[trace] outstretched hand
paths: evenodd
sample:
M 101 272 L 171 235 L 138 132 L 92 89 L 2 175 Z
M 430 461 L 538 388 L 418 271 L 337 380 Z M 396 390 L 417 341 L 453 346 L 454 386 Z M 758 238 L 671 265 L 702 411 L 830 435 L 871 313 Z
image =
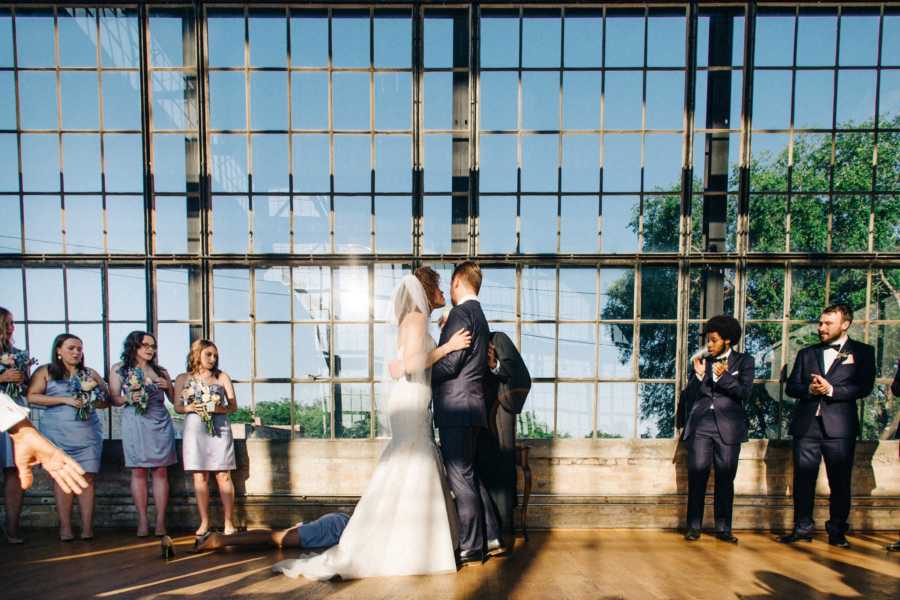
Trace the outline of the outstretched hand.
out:
M 14 458 L 19 474 L 22 490 L 28 489 L 33 484 L 33 476 L 32 467 L 40 464 L 61 488 L 64 492 L 78 494 L 89 485 L 84 476 L 84 470 L 77 462 L 39 433 L 29 421 L 23 421 L 13 428 L 10 432 L 13 442 Z

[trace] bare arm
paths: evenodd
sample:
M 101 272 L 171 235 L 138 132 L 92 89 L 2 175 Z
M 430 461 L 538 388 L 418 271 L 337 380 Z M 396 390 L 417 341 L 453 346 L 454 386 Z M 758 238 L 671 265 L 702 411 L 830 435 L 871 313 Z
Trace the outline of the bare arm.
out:
M 98 409 L 104 409 L 110 407 L 110 400 L 109 402 L 110 394 L 109 389 L 104 379 L 100 376 L 98 372 L 93 369 L 87 369 L 90 374 L 90 378 L 96 382 L 99 388 L 103 393 L 103 399 L 95 403 L 94 407 Z
M 189 378 L 189 373 L 183 373 L 176 378 L 174 385 L 174 399 L 173 403 L 176 413 L 183 414 L 195 412 L 191 403 L 185 403 L 182 393 Z
M 427 321 L 425 315 L 418 313 L 410 313 L 404 320 L 400 327 L 400 342 L 404 352 L 396 367 L 391 369 L 392 374 L 398 377 L 404 373 L 414 373 L 430 367 L 452 352 L 467 348 L 471 342 L 471 334 L 465 330 L 459 330 L 444 344 L 437 347 L 427 354 L 423 353 L 424 343 L 424 338 L 427 334 Z
M 48 407 L 62 405 L 67 405 L 77 408 L 81 405 L 74 397 L 68 396 L 64 397 L 50 396 L 45 394 L 46 389 L 49 379 L 48 371 L 46 367 L 40 367 L 31 380 L 26 394 L 29 404 Z
M 214 413 L 231 414 L 237 411 L 237 404 L 236 395 L 232 381 L 229 375 L 225 372 L 221 372 L 218 381 L 220 385 L 224 388 L 227 402 L 227 406 L 224 407 L 220 405 L 216 406 Z
M 113 406 L 122 406 L 126 404 L 126 399 L 124 395 L 122 395 L 122 380 L 118 372 L 121 366 L 121 363 L 117 363 L 111 368 L 109 388 L 109 397 L 110 401 Z

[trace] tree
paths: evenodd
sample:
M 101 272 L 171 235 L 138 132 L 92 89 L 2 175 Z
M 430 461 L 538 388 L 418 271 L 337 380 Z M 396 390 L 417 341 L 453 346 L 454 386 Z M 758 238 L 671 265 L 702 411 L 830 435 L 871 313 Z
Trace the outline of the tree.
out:
M 794 146 L 794 164 L 788 178 L 788 151 L 755 154 L 750 166 L 751 190 L 749 237 L 752 252 L 785 252 L 787 238 L 786 223 L 790 222 L 790 250 L 827 253 L 831 209 L 831 250 L 841 252 L 868 251 L 869 215 L 872 205 L 874 139 L 869 133 L 838 133 L 832 150 L 831 135 L 798 136 Z M 830 302 L 846 302 L 864 314 L 866 299 L 866 269 L 793 268 L 790 298 L 790 319 L 814 321 L 825 304 L 825 280 L 830 277 Z M 645 201 L 643 227 L 644 251 L 676 249 L 680 208 L 680 190 Z M 753 268 L 747 273 L 747 318 L 780 320 L 783 310 L 784 268 Z M 644 326 L 640 327 L 640 378 L 674 378 L 675 328 Z M 790 365 L 780 365 L 782 325 L 776 322 L 755 324 L 745 332 L 745 349 L 757 358 L 757 378 L 779 378 Z M 643 268 L 641 318 L 674 318 L 676 279 L 675 268 Z M 640 415 L 643 423 L 650 423 L 640 435 L 672 436 L 674 432 L 674 389 L 670 385 L 640 385 Z M 896 251 L 900 245 L 900 194 L 875 196 L 874 245 L 875 251 Z M 871 313 L 882 318 L 900 319 L 900 269 L 875 269 L 873 276 Z M 752 437 L 778 436 L 778 400 L 767 386 L 756 385 L 748 408 Z M 900 133 L 881 131 L 878 140 L 877 190 L 900 190 Z M 632 319 L 634 276 L 632 271 L 611 287 L 602 319 Z M 876 390 L 873 402 L 867 402 L 866 411 L 873 411 L 864 424 L 864 437 L 876 436 L 876 430 L 889 420 L 884 390 Z M 805 325 L 789 330 L 790 355 L 814 340 L 815 328 Z M 631 326 L 616 326 L 622 335 L 613 336 L 623 365 L 632 359 Z M 878 337 L 879 357 L 900 355 L 900 332 Z M 702 216 L 694 213 L 691 238 L 700 240 Z M 833 190 L 849 193 L 828 198 L 833 151 Z M 900 116 L 880 126 L 885 129 L 900 129 Z M 639 213 L 636 209 L 629 226 L 636 233 L 639 227 Z M 736 225 L 732 216 L 727 226 L 732 237 Z M 733 170 L 731 189 L 735 189 L 739 171 Z M 702 182 L 695 178 L 694 190 L 702 190 Z M 699 273 L 691 273 L 693 283 L 700 283 Z M 788 419 L 792 404 L 786 404 L 784 419 Z M 788 184 L 793 192 L 788 204 Z M 872 122 L 861 125 L 871 130 Z

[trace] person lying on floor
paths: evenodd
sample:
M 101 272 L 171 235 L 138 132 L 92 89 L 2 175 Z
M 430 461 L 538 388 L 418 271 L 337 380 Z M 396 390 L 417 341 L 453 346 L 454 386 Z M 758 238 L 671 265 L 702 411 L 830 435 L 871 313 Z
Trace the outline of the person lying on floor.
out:
M 196 551 L 207 551 L 220 549 L 226 547 L 263 547 L 268 546 L 313 549 L 324 549 L 338 544 L 341 536 L 350 518 L 348 514 L 341 512 L 330 512 L 309 523 L 301 522 L 291 528 L 279 530 L 260 529 L 228 534 L 223 534 L 210 531 L 197 539 L 195 546 Z

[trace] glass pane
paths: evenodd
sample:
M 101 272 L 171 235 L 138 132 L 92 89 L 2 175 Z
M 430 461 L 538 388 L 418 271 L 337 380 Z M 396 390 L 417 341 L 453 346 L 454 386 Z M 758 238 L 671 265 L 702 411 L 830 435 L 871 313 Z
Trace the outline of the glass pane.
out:
M 642 129 L 642 120 L 643 74 L 639 71 L 612 71 L 605 74 L 605 88 L 604 127 L 609 130 L 627 130 Z
M 551 324 L 522 324 L 521 352 L 523 359 L 528 366 L 531 377 L 555 377 L 555 361 L 557 355 L 555 345 L 555 326 Z M 532 396 L 534 393 L 534 386 L 532 386 Z
M 640 190 L 641 184 L 641 135 L 616 135 L 605 135 L 604 147 L 603 189 L 608 192 L 635 192 Z
M 746 319 L 768 319 L 781 320 L 784 311 L 783 302 L 783 291 L 785 283 L 784 276 L 784 269 L 780 268 L 758 267 L 748 267 L 746 279 Z
M 371 394 L 371 386 L 367 384 L 336 384 L 334 394 L 335 428 L 335 436 L 342 438 L 370 438 L 372 401 Z
M 411 77 L 410 73 L 382 73 L 376 74 L 374 82 L 375 104 L 375 128 L 381 130 L 391 129 L 400 130 L 411 130 L 411 100 L 412 96 Z
M 882 65 L 900 65 L 900 14 L 894 13 L 884 15 L 882 34 Z
M 684 66 L 685 42 L 685 33 L 686 19 L 684 15 L 675 14 L 663 16 L 651 16 L 648 20 L 647 45 L 647 66 L 662 66 L 679 67 Z
M 677 297 L 677 269 L 673 267 L 646 266 L 641 271 L 641 317 L 648 319 L 676 319 Z
M 242 135 L 213 135 L 211 139 L 213 191 L 236 192 L 246 192 L 248 188 L 247 155 L 247 138 Z
M 525 439 L 548 439 L 553 437 L 553 425 L 554 421 L 553 404 L 554 385 L 550 383 L 534 383 L 522 411 L 517 418 L 517 431 L 519 436 Z
M 509 135 L 480 136 L 480 189 L 484 192 L 508 192 L 517 190 L 517 162 L 516 137 Z
M 594 253 L 598 251 L 598 215 L 599 211 L 598 200 L 597 196 L 563 196 L 561 200 L 560 251 L 578 253 Z
M 643 204 L 643 252 L 677 252 L 679 245 L 679 230 L 678 226 L 680 211 L 680 197 L 674 194 L 665 196 L 645 196 Z
M 758 252 L 772 252 L 783 251 L 785 244 L 786 200 L 785 196 L 751 195 L 750 200 L 750 225 L 749 238 L 751 251 Z
M 63 71 L 60 75 L 62 122 L 62 127 L 66 129 L 86 129 L 97 130 L 99 126 L 99 102 L 98 98 L 99 86 L 97 72 L 69 72 Z
M 412 147 L 410 135 L 377 135 L 376 140 L 375 173 L 375 192 L 410 192 L 412 187 Z
M 753 129 L 785 129 L 789 127 L 790 117 L 791 71 L 755 71 L 754 76 L 754 88 L 752 112 Z
M 676 190 L 680 187 L 683 149 L 683 136 L 669 135 L 647 135 L 645 139 L 645 146 L 644 150 L 645 160 L 644 181 L 643 186 L 645 191 L 665 191 Z
M 64 186 L 67 191 L 99 191 L 101 187 L 100 142 L 99 135 L 74 135 L 68 134 L 63 136 L 63 170 Z
M 291 371 L 291 325 L 257 324 L 255 330 L 255 340 L 256 378 L 290 377 Z
M 138 14 L 136 9 L 109 8 L 100 10 L 100 29 L 101 63 L 106 67 L 137 67 L 140 63 Z
M 630 378 L 634 376 L 632 359 L 633 355 L 633 347 L 634 325 L 601 324 L 599 329 L 600 333 L 599 342 L 600 349 L 599 376 L 603 378 Z
M 747 323 L 743 340 L 744 346 L 744 351 L 753 356 L 755 361 L 755 379 L 780 379 L 782 367 L 781 358 L 782 323 Z M 773 398 L 779 397 L 776 392 Z
M 19 188 L 19 163 L 17 139 L 15 134 L 0 134 L 0 190 L 12 192 L 17 192 Z
M 15 22 L 16 28 L 17 59 L 19 67 L 50 67 L 55 65 L 54 23 L 52 10 L 25 10 L 17 10 Z
M 102 72 L 104 129 L 118 129 L 141 130 L 140 78 L 137 72 Z M 177 114 L 186 120 L 187 114 L 183 101 L 183 78 L 172 78 L 176 81 L 164 80 L 165 85 L 156 79 L 161 73 L 154 73 L 153 79 L 154 117 L 159 119 L 159 113 L 167 114 L 173 119 Z M 171 86 L 177 86 L 178 82 L 182 83 L 181 90 Z M 179 90 L 182 94 L 180 98 L 176 95 Z
M 437 72 L 439 73 L 424 73 L 424 121 L 426 129 L 451 129 L 453 125 L 453 73 Z M 489 75 L 496 75 L 493 73 L 483 73 L 482 80 Z M 486 114 L 485 117 L 493 118 L 493 115 Z
M 143 165 L 144 164 L 141 137 L 137 135 L 105 135 L 103 139 L 104 144 L 105 172 L 106 190 L 110 192 L 142 192 L 144 187 Z M 69 161 L 67 161 L 66 171 L 69 172 Z
M 247 198 L 242 196 L 215 196 L 212 201 L 213 217 L 213 227 L 212 231 L 214 251 L 220 253 L 246 253 L 248 249 L 248 228 L 249 202 Z
M 752 191 L 781 191 L 787 189 L 788 143 L 788 135 L 781 135 L 753 134 L 751 141 L 750 187 Z
M 328 17 L 323 13 L 312 11 L 294 10 L 291 14 L 291 58 L 293 66 L 325 66 L 328 62 Z
M 317 253 L 330 251 L 330 204 L 327 196 L 294 196 L 294 252 Z
M 526 11 L 522 23 L 522 67 L 560 67 L 561 29 L 561 23 L 559 11 Z
M 219 350 L 219 367 L 234 379 L 246 381 L 250 379 L 251 373 L 250 369 L 251 363 L 250 326 L 246 324 L 215 323 L 213 329 L 214 340 Z M 245 401 L 250 400 L 247 396 L 243 396 Z
M 484 268 L 482 272 L 483 276 L 483 283 L 479 296 L 486 318 L 491 321 L 498 320 L 510 321 L 516 318 L 516 268 Z M 449 285 L 450 279 L 449 273 L 441 280 L 442 288 Z M 509 336 L 515 340 L 515 331 Z
M 640 329 L 640 352 L 638 364 L 639 370 L 639 377 L 643 379 L 662 379 L 675 378 L 676 325 L 653 325 L 641 324 Z
M 835 252 L 861 252 L 868 250 L 868 229 L 871 200 L 868 196 L 842 196 L 833 196 L 831 209 L 832 217 L 831 250 Z
M 825 270 L 816 268 L 794 268 L 792 272 L 792 282 L 790 302 L 791 306 L 790 316 L 794 319 L 803 320 L 818 320 L 821 310 L 825 305 Z
M 22 252 L 22 237 L 20 213 L 20 205 L 18 196 L 0 196 L 0 214 L 6 215 L 7 218 L 0 220 L 0 253 L 18 253 Z
M 383 13 L 377 13 L 374 22 L 374 66 L 392 68 L 410 68 L 412 51 L 412 23 L 408 12 L 395 14 Z
M 797 41 L 797 66 L 826 66 L 835 64 L 835 57 L 837 22 L 836 14 L 801 13 L 798 20 Z
M 522 270 L 522 320 L 556 320 L 556 270 L 552 268 L 527 267 Z
M 478 240 L 480 254 L 514 252 L 516 248 L 516 218 L 517 202 L 515 196 L 479 196 L 479 235 Z
M 335 376 L 343 378 L 363 378 L 369 376 L 369 332 L 368 325 L 354 325 L 336 324 L 334 328 L 335 355 L 334 360 Z
M 557 217 L 557 196 L 522 196 L 521 201 L 520 238 L 520 253 L 552 253 L 556 251 L 557 243 L 556 227 Z
M 252 185 L 254 192 L 289 192 L 289 169 L 288 136 L 271 134 L 269 135 L 252 135 L 252 159 L 253 163 L 252 180 Z
M 769 13 L 759 12 L 756 21 L 756 38 L 754 46 L 755 50 L 755 64 L 761 66 L 788 66 L 793 63 L 794 33 L 795 20 L 794 16 L 788 13 Z
M 59 191 L 59 160 L 58 139 L 55 135 L 41 134 L 21 134 L 21 143 L 22 178 L 24 191 Z
M 163 320 L 186 320 L 190 319 L 189 308 L 189 273 L 187 269 L 157 269 L 156 274 L 157 279 L 156 284 L 157 307 L 158 319 Z
M 367 67 L 370 63 L 370 25 L 367 11 L 334 11 L 332 23 L 333 61 L 334 67 Z
M 144 320 L 146 316 L 146 277 L 144 269 L 128 268 L 109 269 L 108 281 L 109 305 L 109 320 Z
M 835 150 L 833 182 L 833 186 L 836 191 L 856 191 L 867 192 L 872 189 L 872 171 L 870 167 L 873 163 L 875 150 L 873 136 L 868 133 L 859 134 L 855 133 L 838 133 L 835 137 Z
M 31 253 L 62 253 L 62 220 L 60 199 L 55 196 L 29 196 L 24 199 L 25 221 L 25 251 Z
M 334 137 L 334 187 L 337 192 L 358 192 L 371 190 L 371 165 L 370 161 L 371 147 L 371 141 L 368 136 L 346 135 Z
M 19 77 L 19 101 L 22 129 L 56 129 L 58 125 L 57 114 L 57 98 L 55 73 L 51 72 L 20 72 Z
M 367 320 L 369 313 L 369 293 L 368 272 L 366 267 L 348 267 L 337 267 L 334 273 L 335 277 L 334 285 L 335 291 L 335 320 Z
M 482 67 L 517 67 L 519 62 L 519 21 L 515 13 L 498 11 L 494 12 L 484 10 L 480 23 L 480 44 L 481 52 L 480 63 Z
M 126 253 L 141 254 L 145 253 L 144 201 L 142 196 L 107 196 L 108 244 L 110 253 Z
M 167 197 L 157 196 L 155 201 L 156 229 L 156 253 L 187 253 L 187 214 L 186 199 L 182 197 Z
M 516 72 L 484 72 L 479 76 L 480 94 L 480 130 L 515 130 L 517 126 L 518 88 L 518 80 Z M 533 109 L 540 110 L 539 106 L 532 105 Z M 552 101 L 558 101 L 558 97 Z
M 600 126 L 601 73 L 577 71 L 579 72 L 564 72 L 563 77 L 563 127 L 567 129 L 580 129 L 597 130 Z
M 555 135 L 536 135 L 522 137 L 522 191 L 556 192 L 558 186 L 558 170 L 559 138 Z
M 826 249 L 827 228 L 822 226 L 827 224 L 828 200 L 826 196 L 811 196 L 801 195 L 792 197 L 790 206 L 791 214 L 791 251 L 822 252 Z
M 245 111 L 245 84 L 243 72 L 210 72 L 209 76 L 210 128 L 215 129 L 236 129 L 241 130 L 246 128 Z
M 606 49 L 605 64 L 609 67 L 638 66 L 643 65 L 644 31 L 644 19 L 642 13 L 632 12 L 609 11 L 607 15 L 606 24 Z
M 70 320 L 101 321 L 103 316 L 101 297 L 102 290 L 101 285 L 101 273 L 99 269 L 68 268 L 66 272 L 66 280 L 69 303 L 68 310 Z
M 639 384 L 640 400 L 640 413 L 639 432 L 640 438 L 673 438 L 674 432 L 675 393 L 674 385 L 668 384 Z
M 24 316 L 23 287 L 22 271 L 18 268 L 0 268 L 0 283 L 5 291 L 7 289 L 8 296 L 4 298 L 4 307 L 11 311 L 15 318 Z
M 253 201 L 253 245 L 254 253 L 287 253 L 291 252 L 290 239 L 290 219 L 291 215 L 290 200 L 287 196 L 254 196 Z
M 412 253 L 412 199 L 408 197 L 392 197 L 375 197 L 375 214 L 376 250 L 380 253 Z
M 559 329 L 559 377 L 592 378 L 595 376 L 596 330 L 595 325 L 574 325 L 560 324 Z
M 294 267 L 293 275 L 294 319 L 299 321 L 308 320 L 326 320 L 330 318 L 331 312 L 331 270 L 327 267 Z
M 251 128 L 255 130 L 287 130 L 288 126 L 287 74 L 283 72 L 253 72 L 250 77 L 251 111 Z
M 598 391 L 597 426 L 596 434 L 598 439 L 619 438 L 629 438 L 634 437 L 636 394 L 636 385 L 632 383 L 600 383 Z
M 683 121 L 684 115 L 682 98 L 684 97 L 684 72 L 647 72 L 647 129 L 656 129 L 678 130 L 683 129 Z
M 294 325 L 294 377 L 307 378 L 327 377 L 330 372 L 330 356 L 327 324 L 313 324 L 309 325 Z
M 189 160 L 186 154 L 191 139 L 180 135 L 162 135 L 158 134 L 153 136 L 154 170 L 154 187 L 156 191 L 165 192 L 185 192 L 187 185 L 187 169 Z M 196 173 L 196 167 L 189 169 Z
M 13 66 L 12 22 L 12 17 L 7 9 L 0 14 L 0 66 L 8 67 Z
M 310 192 L 328 192 L 330 188 L 329 145 L 328 137 L 324 135 L 294 135 L 293 140 L 293 178 L 295 191 Z
M 242 42 L 245 38 L 244 21 L 242 13 L 237 11 L 215 10 L 207 10 L 207 31 L 208 63 L 210 67 L 232 67 L 244 65 L 244 46 Z
M 371 199 L 367 196 L 340 196 L 334 198 L 335 242 L 336 251 L 340 253 L 368 253 L 372 251 L 371 244 Z
M 878 196 L 875 205 L 875 224 L 874 229 L 875 251 L 896 251 L 900 246 L 900 196 Z
M 799 128 L 830 128 L 832 123 L 832 112 L 834 88 L 834 73 L 830 71 L 800 71 L 796 73 L 795 87 L 795 108 L 794 127 Z
M 330 384 L 295 384 L 294 388 L 295 394 L 295 421 L 298 435 L 305 438 L 327 438 L 331 436 Z
M 793 169 L 791 185 L 794 190 L 827 192 L 829 187 L 832 149 L 832 140 L 830 134 L 802 134 L 795 137 L 794 144 Z
M 593 425 L 593 404 L 595 388 L 595 383 L 559 383 L 558 388 L 559 406 L 558 411 L 557 436 L 561 438 L 590 438 Z
M 424 68 L 448 68 L 453 66 L 454 20 L 450 15 L 445 16 L 442 14 L 426 13 L 424 24 Z
M 632 253 L 638 250 L 638 224 L 640 206 L 639 197 L 635 196 L 616 196 L 604 195 L 601 202 L 602 220 L 601 249 L 605 253 Z
M 287 25 L 284 12 L 279 10 L 263 11 L 253 10 L 248 20 L 250 53 L 250 65 L 258 67 L 285 67 L 287 54 Z
M 190 347 L 190 341 L 189 326 L 185 324 L 160 323 L 158 327 L 158 361 L 160 365 L 169 370 L 170 375 L 174 376 L 186 367 L 186 349 Z
M 836 115 L 835 119 L 838 128 L 846 128 L 861 127 L 869 128 L 873 126 L 875 103 L 876 72 L 868 70 L 841 70 L 838 75 L 838 85 Z
M 442 254 L 451 252 L 452 198 L 445 196 L 424 196 L 423 201 L 423 218 L 422 222 L 423 238 L 423 251 L 427 254 Z
M 83 254 L 101 253 L 105 251 L 103 244 L 103 200 L 98 196 L 66 196 L 66 251 L 71 254 Z
M 579 11 L 575 9 L 567 9 L 565 18 L 564 67 L 600 67 L 602 63 L 602 14 L 598 11 Z
M 190 9 L 179 9 L 151 9 L 149 22 L 150 36 L 150 61 L 153 66 L 162 67 L 170 67 L 191 66 L 196 63 L 193 49 L 190 44 L 185 44 L 186 38 L 190 41 L 194 34 L 192 29 L 193 13 Z
M 213 274 L 213 282 L 214 320 L 248 320 L 250 311 L 249 298 L 249 274 L 247 270 L 241 269 L 214 269 Z
M 314 129 L 323 130 L 328 128 L 328 73 L 318 73 L 296 72 L 292 74 L 292 111 L 293 127 L 299 129 Z

